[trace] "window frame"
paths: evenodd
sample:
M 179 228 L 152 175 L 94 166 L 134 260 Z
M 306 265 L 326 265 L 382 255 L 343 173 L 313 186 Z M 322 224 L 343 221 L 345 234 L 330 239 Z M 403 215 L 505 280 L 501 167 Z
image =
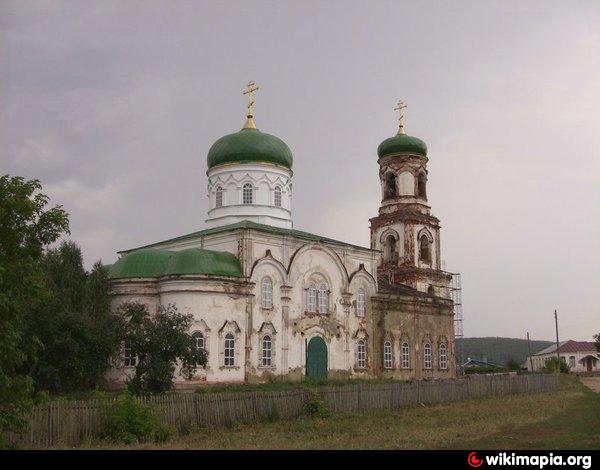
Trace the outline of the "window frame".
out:
M 318 313 L 320 314 L 327 315 L 329 312 L 329 292 L 327 284 L 324 282 L 320 283 L 317 291 L 317 295 Z
M 392 369 L 393 367 L 393 356 L 392 345 L 391 341 L 387 340 L 385 340 L 383 346 L 383 367 L 386 369 Z
M 403 341 L 401 345 L 401 363 L 402 369 L 410 369 L 410 346 L 408 342 L 409 341 Z
M 130 341 L 125 341 L 123 345 L 123 366 L 127 368 L 132 368 L 137 367 L 138 360 L 137 356 L 133 354 Z
M 249 205 L 254 204 L 254 189 L 252 184 L 250 183 L 244 183 L 242 187 L 242 204 L 245 205 Z
M 356 369 L 365 369 L 367 362 L 366 345 L 365 340 L 359 339 L 356 343 Z
M 261 281 L 261 305 L 262 309 L 273 309 L 273 283 L 272 279 L 268 276 L 264 276 Z M 264 289 L 267 287 L 268 285 L 268 289 Z
M 216 188 L 215 195 L 215 208 L 219 208 L 223 207 L 223 189 L 220 185 Z
M 364 290 L 360 288 L 357 292 L 356 305 L 356 316 L 361 317 L 365 317 L 366 313 L 366 295 Z
M 274 189 L 274 206 L 277 207 L 282 207 L 282 190 L 280 186 L 276 186 Z
M 260 363 L 261 367 L 266 368 L 273 367 L 273 363 L 272 360 L 273 356 L 272 352 L 273 346 L 273 341 L 270 335 L 266 333 L 261 339 L 261 352 Z M 268 343 L 268 347 L 264 347 L 266 343 Z
M 317 313 L 318 305 L 318 301 L 317 288 L 314 283 L 310 283 L 307 289 L 307 311 L 313 313 Z
M 433 364 L 432 361 L 432 350 L 431 345 L 428 341 L 424 344 L 423 357 L 423 367 L 428 370 L 432 369 Z
M 224 337 L 224 367 L 235 367 L 235 343 L 236 341 L 234 333 L 227 333 Z
M 441 342 L 439 346 L 439 365 L 440 369 L 445 370 L 449 369 L 448 368 L 448 350 L 447 346 L 445 342 Z

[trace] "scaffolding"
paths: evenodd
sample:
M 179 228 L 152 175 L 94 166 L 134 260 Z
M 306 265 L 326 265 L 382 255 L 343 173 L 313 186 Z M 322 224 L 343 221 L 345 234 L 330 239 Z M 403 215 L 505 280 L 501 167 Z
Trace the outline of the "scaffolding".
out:
M 456 347 L 457 369 L 458 374 L 462 374 L 462 368 L 458 362 L 460 358 L 464 359 L 462 354 L 463 350 L 462 340 L 460 341 L 463 337 L 463 322 L 462 299 L 462 294 L 461 273 L 450 273 L 452 277 L 451 284 L 451 297 L 453 302 L 454 324 Z

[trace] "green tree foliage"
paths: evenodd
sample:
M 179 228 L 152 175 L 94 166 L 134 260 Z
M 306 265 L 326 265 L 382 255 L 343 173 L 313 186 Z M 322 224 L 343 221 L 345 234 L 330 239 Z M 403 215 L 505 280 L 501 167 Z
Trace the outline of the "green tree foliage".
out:
M 521 370 L 521 366 L 520 365 L 516 360 L 512 359 L 511 359 L 506 363 L 505 368 L 511 371 L 517 371 Z
M 204 366 L 206 362 L 206 357 L 204 353 L 196 348 L 195 340 L 189 332 L 192 325 L 193 315 L 179 313 L 175 306 L 160 307 L 155 314 L 151 315 L 145 305 L 137 303 L 127 303 L 122 305 L 119 311 L 125 322 L 123 340 L 131 349 L 133 355 L 137 356 L 137 363 L 134 376 L 129 383 L 131 390 L 136 393 L 147 392 L 161 392 L 171 389 L 176 366 L 180 366 L 182 376 L 191 379 L 199 366 Z
M 542 369 L 544 372 L 555 373 L 557 372 L 558 359 L 555 357 L 550 358 L 545 364 L 544 368 Z M 570 371 L 569 367 L 566 362 L 565 358 L 561 356 L 560 365 L 560 373 L 567 373 Z
M 173 430 L 167 426 L 160 424 L 156 416 L 148 405 L 142 403 L 139 398 L 133 395 L 128 390 L 119 395 L 114 402 L 105 403 L 104 408 L 104 437 L 113 442 L 128 444 L 142 442 L 163 442 L 169 439 L 173 433 Z
M 47 302 L 30 316 L 30 335 L 38 338 L 43 345 L 37 359 L 30 367 L 37 388 L 42 390 L 61 391 L 88 390 L 98 387 L 101 383 L 110 360 L 118 350 L 121 331 L 120 317 L 110 312 L 107 269 L 97 262 L 90 273 L 85 272 L 81 250 L 73 241 L 65 241 L 56 249 L 48 250 L 43 257 L 42 262 L 46 283 L 51 295 Z
M 24 366 L 35 353 L 38 345 L 37 341 L 25 341 L 26 320 L 30 312 L 37 310 L 50 297 L 45 286 L 41 260 L 44 247 L 55 241 L 64 233 L 69 233 L 69 222 L 67 213 L 59 206 L 48 208 L 49 198 L 40 192 L 41 186 L 38 180 L 26 180 L 21 177 L 2 175 L 0 179 L 0 431 L 19 428 L 22 423 L 20 416 L 29 403 L 32 382 Z

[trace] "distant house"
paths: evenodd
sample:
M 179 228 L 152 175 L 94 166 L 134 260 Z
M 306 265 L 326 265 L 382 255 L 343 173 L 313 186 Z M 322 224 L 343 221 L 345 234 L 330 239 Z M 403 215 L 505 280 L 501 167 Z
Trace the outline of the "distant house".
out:
M 562 359 L 567 363 L 571 372 L 585 372 L 600 371 L 600 355 L 594 342 L 577 341 L 570 340 L 559 343 L 558 353 Z M 550 359 L 558 357 L 555 344 L 538 352 L 527 358 L 526 364 L 528 371 L 540 371 Z
M 483 360 L 476 359 L 468 357 L 466 363 L 462 364 L 462 368 L 486 367 L 502 367 L 498 365 L 488 362 L 487 363 L 487 358 L 484 357 Z

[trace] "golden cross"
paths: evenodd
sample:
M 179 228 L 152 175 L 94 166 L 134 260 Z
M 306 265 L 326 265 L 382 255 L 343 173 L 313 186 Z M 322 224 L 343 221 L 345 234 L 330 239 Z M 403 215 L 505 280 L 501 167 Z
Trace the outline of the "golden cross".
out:
M 407 107 L 407 105 L 401 100 L 399 100 L 396 107 L 395 106 L 394 110 L 399 112 L 399 127 L 398 134 L 405 134 L 404 127 L 404 118 L 403 109 Z
M 259 87 L 255 85 L 254 81 L 250 81 L 247 86 L 245 91 L 243 93 L 244 95 L 248 95 L 247 116 L 252 118 L 253 114 L 253 107 L 254 103 L 253 96 L 253 92 L 259 90 Z

